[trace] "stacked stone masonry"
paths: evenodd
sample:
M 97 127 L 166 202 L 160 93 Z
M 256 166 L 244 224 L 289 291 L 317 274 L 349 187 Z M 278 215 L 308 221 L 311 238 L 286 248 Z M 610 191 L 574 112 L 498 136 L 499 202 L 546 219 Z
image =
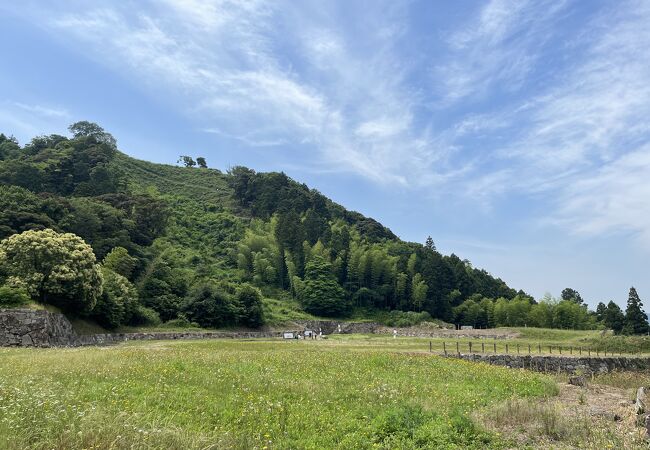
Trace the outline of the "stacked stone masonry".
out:
M 43 310 L 14 309 L 10 310 L 0 310 L 0 346 L 50 347 L 55 346 L 69 346 L 74 345 L 76 334 L 67 318 L 61 314 L 55 314 Z
M 282 332 L 265 331 L 210 332 L 167 332 L 145 333 L 127 333 L 78 335 L 67 318 L 63 315 L 42 310 L 18 309 L 0 310 L 0 347 L 74 347 L 88 345 L 102 345 L 132 340 L 160 340 L 234 338 L 244 339 L 249 338 L 275 338 L 282 337 Z
M 519 368 L 542 372 L 552 372 L 596 374 L 622 370 L 629 371 L 638 371 L 650 369 L 650 358 L 638 357 L 585 357 L 529 355 L 509 355 L 455 354 L 451 353 L 446 356 L 476 362 L 480 362 L 512 368 Z

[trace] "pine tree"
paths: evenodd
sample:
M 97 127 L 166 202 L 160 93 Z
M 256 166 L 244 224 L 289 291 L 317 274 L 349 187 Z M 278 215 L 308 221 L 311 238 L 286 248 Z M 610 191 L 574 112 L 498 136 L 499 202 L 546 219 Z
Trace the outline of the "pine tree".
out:
M 629 293 L 629 295 L 625 317 L 625 323 L 624 332 L 631 334 L 646 334 L 649 330 L 648 318 L 646 314 L 643 310 L 643 305 L 639 297 L 635 288 L 631 286 Z
M 436 247 L 432 238 L 430 237 L 432 236 L 428 236 L 425 242 L 425 248 L 432 251 L 436 251 Z

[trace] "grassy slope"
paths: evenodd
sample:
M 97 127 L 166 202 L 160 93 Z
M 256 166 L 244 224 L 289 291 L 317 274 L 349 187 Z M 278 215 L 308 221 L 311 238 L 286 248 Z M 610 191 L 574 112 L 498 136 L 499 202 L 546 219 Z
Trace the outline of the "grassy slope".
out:
M 510 398 L 554 394 L 555 386 L 548 377 L 433 357 L 393 352 L 389 348 L 361 346 L 351 341 L 256 341 L 206 341 L 135 343 L 106 348 L 60 349 L 56 350 L 0 349 L 0 448 L 68 449 L 83 448 L 184 448 L 434 448 L 447 447 L 474 448 L 503 447 L 501 437 L 476 429 L 469 417 L 470 412 Z
M 228 185 L 226 176 L 215 170 L 195 169 L 154 163 L 133 158 L 119 152 L 114 162 L 126 175 L 129 185 L 137 190 L 145 190 L 151 186 L 155 187 L 161 194 L 186 197 L 186 199 L 218 205 L 224 208 L 234 210 L 234 204 L 232 191 Z

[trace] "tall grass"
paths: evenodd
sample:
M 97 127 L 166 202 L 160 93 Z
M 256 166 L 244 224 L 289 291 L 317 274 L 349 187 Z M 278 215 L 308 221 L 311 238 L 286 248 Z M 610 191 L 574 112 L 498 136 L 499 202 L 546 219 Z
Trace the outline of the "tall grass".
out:
M 63 349 L 0 349 L 0 448 L 18 449 L 135 448 L 195 449 L 206 448 L 313 449 L 334 448 L 497 448 L 503 445 L 503 438 L 475 427 L 470 419 L 470 412 L 509 398 L 554 394 L 554 384 L 550 377 L 469 363 L 357 346 L 357 342 L 204 341 L 200 342 L 143 342 L 104 348 Z

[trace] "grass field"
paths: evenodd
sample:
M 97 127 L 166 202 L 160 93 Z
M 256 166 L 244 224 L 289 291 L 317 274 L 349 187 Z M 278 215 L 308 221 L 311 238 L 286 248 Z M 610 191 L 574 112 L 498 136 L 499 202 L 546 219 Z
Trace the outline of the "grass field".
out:
M 551 395 L 556 392 L 555 382 L 545 376 L 394 350 L 408 350 L 410 345 L 373 343 L 358 339 L 317 341 L 261 341 L 141 342 L 101 348 L 61 349 L 0 349 L 0 449 L 108 449 L 147 448 L 182 449 L 231 448 L 251 449 L 398 448 L 500 448 L 509 446 L 506 437 L 476 427 L 470 415 L 507 399 Z
M 551 354 L 558 355 L 561 351 L 563 355 L 585 356 L 589 355 L 594 356 L 614 353 L 617 355 L 636 356 L 650 353 L 650 337 L 644 336 L 615 336 L 610 333 L 601 336 L 601 331 L 592 331 L 562 330 L 531 328 L 498 328 L 487 332 L 511 331 L 520 333 L 518 337 L 509 339 L 459 338 L 452 336 L 441 338 L 415 337 L 402 337 L 395 339 L 388 335 L 374 334 L 332 335 L 328 338 L 345 342 L 354 341 L 358 347 L 367 346 L 379 346 L 395 350 L 414 351 L 428 351 L 430 347 L 434 353 L 442 353 L 445 347 L 450 354 L 456 352 L 456 342 L 461 353 L 468 353 L 472 342 L 472 353 L 495 353 L 505 353 L 516 354 L 518 349 L 521 354 L 528 354 L 529 348 L 532 354 Z

